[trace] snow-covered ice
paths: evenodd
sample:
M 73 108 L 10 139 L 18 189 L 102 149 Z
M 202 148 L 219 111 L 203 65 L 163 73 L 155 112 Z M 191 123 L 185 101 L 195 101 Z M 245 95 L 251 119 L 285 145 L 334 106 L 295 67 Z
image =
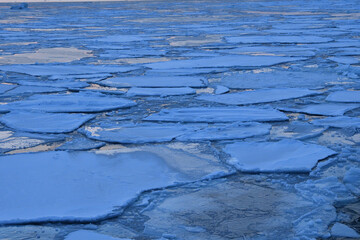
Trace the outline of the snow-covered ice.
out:
M 272 126 L 270 134 L 270 138 L 273 139 L 291 138 L 294 139 L 302 140 L 318 136 L 322 134 L 327 128 L 328 127 L 318 126 L 305 122 L 291 121 L 288 125 Z
M 288 117 L 284 114 L 274 109 L 270 108 L 239 107 L 198 107 L 194 108 L 182 108 L 164 109 L 157 113 L 152 114 L 143 120 L 150 121 L 179 122 L 206 122 L 210 123 L 223 122 L 238 122 L 243 121 L 247 122 L 252 121 L 259 121 L 263 122 L 270 121 L 283 121 L 288 120 Z
M 86 122 L 95 117 L 95 115 L 89 114 L 78 114 L 56 113 L 47 113 L 25 112 L 10 112 L 0 117 L 0 122 L 11 128 L 22 131 L 38 133 L 65 133 L 74 131 Z
M 266 89 L 250 91 L 239 92 L 235 93 L 231 93 L 220 95 L 203 95 L 196 98 L 202 100 L 232 105 L 244 105 L 249 104 L 264 103 L 278 101 L 289 99 L 296 98 L 318 94 L 318 92 L 307 89 L 295 88 L 283 88 L 279 89 Z
M 294 140 L 282 140 L 278 142 L 236 142 L 225 146 L 224 151 L 231 156 L 227 163 L 235 166 L 239 171 L 246 172 L 310 172 L 316 165 L 318 161 L 336 153 L 330 149 L 319 145 L 311 144 L 306 144 L 300 141 Z

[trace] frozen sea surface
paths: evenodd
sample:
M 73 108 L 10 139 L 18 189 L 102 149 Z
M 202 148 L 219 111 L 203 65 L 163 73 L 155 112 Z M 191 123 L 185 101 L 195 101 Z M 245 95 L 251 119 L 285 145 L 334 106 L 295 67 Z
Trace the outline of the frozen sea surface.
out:
M 211 0 L 88 2 L 29 3 L 26 9 L 11 9 L 13 4 L 0 2 L 0 145 L 0 239 L 54 240 L 101 239 L 161 240 L 236 239 L 268 240 L 289 239 L 305 240 L 316 239 L 357 239 L 360 232 L 359 183 L 360 155 L 360 64 L 360 15 L 357 1 L 272 1 L 221 1 Z

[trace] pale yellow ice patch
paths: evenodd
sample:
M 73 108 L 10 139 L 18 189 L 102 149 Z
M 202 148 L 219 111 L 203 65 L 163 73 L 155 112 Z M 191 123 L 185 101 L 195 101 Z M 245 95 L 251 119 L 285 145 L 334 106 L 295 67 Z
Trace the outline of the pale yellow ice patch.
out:
M 91 51 L 79 49 L 71 47 L 72 48 L 48 48 L 40 49 L 35 52 L 23 53 L 18 54 L 1 56 L 0 59 L 0 64 L 24 64 L 47 63 L 63 63 L 70 62 L 81 59 L 85 57 L 92 57 Z

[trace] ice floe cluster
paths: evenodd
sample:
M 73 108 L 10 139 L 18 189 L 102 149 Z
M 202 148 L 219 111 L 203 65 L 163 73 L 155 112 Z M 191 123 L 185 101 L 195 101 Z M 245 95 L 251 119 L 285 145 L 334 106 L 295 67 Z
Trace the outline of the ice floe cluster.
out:
M 32 3 L 25 11 L 3 10 L 0 19 L 0 239 L 64 239 L 68 240 L 99 239 L 294 239 L 359 238 L 360 200 L 360 62 L 359 17 L 355 2 L 247 1 L 234 2 L 230 1 L 127 1 L 100 3 Z

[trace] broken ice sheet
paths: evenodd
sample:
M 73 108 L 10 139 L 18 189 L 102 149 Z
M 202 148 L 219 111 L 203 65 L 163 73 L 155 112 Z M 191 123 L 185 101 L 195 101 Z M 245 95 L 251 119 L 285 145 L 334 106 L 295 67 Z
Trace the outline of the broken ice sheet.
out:
M 192 125 L 170 124 L 154 124 L 149 123 L 145 124 L 126 124 L 122 125 L 108 124 L 110 125 L 103 124 L 99 126 L 87 126 L 83 129 L 80 130 L 87 135 L 86 136 L 92 139 L 109 142 L 116 143 L 133 143 L 140 144 L 138 143 L 159 142 L 166 142 L 170 141 L 179 136 L 187 132 L 204 127 L 203 125 Z
M 333 41 L 333 39 L 325 37 L 311 36 L 281 36 L 265 35 L 263 36 L 245 36 L 231 37 L 227 37 L 226 40 L 230 43 L 324 43 L 328 42 Z
M 188 95 L 194 94 L 197 92 L 193 89 L 188 87 L 178 88 L 145 88 L 133 87 L 128 90 L 127 95 L 128 96 L 169 96 Z
M 331 104 L 326 103 L 322 104 L 310 104 L 302 106 L 294 107 L 278 107 L 277 109 L 288 112 L 304 113 L 309 114 L 315 115 L 334 116 L 340 116 L 344 114 L 346 112 L 360 107 L 360 105 L 352 104 Z
M 221 95 L 203 95 L 196 98 L 196 99 L 225 104 L 236 105 L 241 105 L 261 103 L 265 103 L 284 100 L 289 99 L 298 98 L 306 96 L 310 96 L 316 94 L 320 94 L 316 91 L 313 91 L 308 89 L 296 88 L 281 88 L 277 89 L 263 89 L 251 91 L 246 91 L 234 93 L 230 93 Z
M 333 72 L 309 72 L 301 71 L 303 72 L 295 71 L 276 71 L 268 69 L 264 69 L 262 72 L 258 71 L 244 72 L 226 73 L 222 76 L 221 80 L 221 84 L 230 88 L 235 89 L 250 89 L 267 88 L 302 87 L 307 88 L 314 89 L 325 86 L 329 84 L 335 84 L 347 81 L 345 77 L 338 75 Z
M 326 101 L 334 102 L 353 103 L 360 103 L 360 91 L 339 91 L 331 93 L 330 93 L 326 99 Z
M 343 237 L 356 238 L 360 238 L 360 234 L 358 233 L 353 229 L 344 224 L 338 223 L 339 222 L 335 223 L 331 229 L 331 235 L 334 237 Z
M 159 113 L 155 113 L 143 119 L 146 121 L 153 121 L 176 122 L 205 122 L 209 123 L 224 122 L 238 122 L 245 121 L 243 122 L 256 121 L 264 122 L 269 121 L 283 121 L 288 120 L 287 116 L 279 111 L 271 108 L 263 108 L 241 107 L 196 107 L 192 108 L 184 108 L 162 109 Z
M 145 66 L 154 69 L 171 69 L 194 68 L 209 68 L 232 67 L 255 67 L 270 66 L 282 63 L 306 60 L 306 58 L 296 57 L 269 56 L 259 56 L 237 55 L 227 55 L 229 56 L 224 56 L 205 58 L 200 59 L 180 60 L 176 60 L 164 62 L 156 63 L 145 64 Z
M 153 36 L 147 36 L 142 34 L 140 35 L 112 35 L 100 38 L 94 39 L 96 41 L 110 43 L 126 43 L 130 42 L 141 41 L 155 40 L 157 39 Z
M 306 173 L 311 171 L 316 165 L 319 160 L 323 159 L 335 154 L 335 152 L 323 146 L 312 144 L 308 144 L 295 140 L 286 140 L 288 139 L 275 142 L 236 142 L 225 146 L 224 151 L 231 156 L 227 163 L 235 166 L 239 171 L 246 172 L 302 172 Z
M 7 182 L 0 185 L 0 203 L 3 208 L 0 218 L 0 223 L 5 224 L 14 223 L 58 221 L 95 221 L 119 214 L 121 210 L 143 191 L 151 189 L 164 187 L 178 183 L 198 180 L 214 173 L 221 172 L 227 173 L 228 169 L 222 166 L 214 156 L 201 154 L 201 157 L 186 151 L 185 146 L 181 151 L 165 146 L 149 146 L 149 147 L 129 149 L 125 148 L 111 151 L 85 152 L 65 152 L 61 151 L 10 155 L 0 157 L 0 182 Z M 22 191 L 12 191 L 21 187 Z
M 119 77 L 111 78 L 98 83 L 108 86 L 115 87 L 121 87 L 125 88 L 132 87 L 169 87 L 167 88 L 174 87 L 203 87 L 207 86 L 207 82 L 204 78 L 200 77 L 182 76 L 170 76 L 166 77 L 162 76 L 150 76 L 144 75 L 146 76 L 126 77 Z
M 189 132 L 182 135 L 176 138 L 177 140 L 182 141 L 212 141 L 223 140 L 240 139 L 268 134 L 270 132 L 271 124 L 251 123 L 234 123 L 236 124 L 224 125 L 216 125 L 210 126 Z
M 293 121 L 286 125 L 273 126 L 270 133 L 270 137 L 271 139 L 275 139 L 288 138 L 301 140 L 318 136 L 322 134 L 327 128 L 328 127 L 315 126 L 306 122 L 303 122 Z
M 11 128 L 21 131 L 31 132 L 38 133 L 65 133 L 74 131 L 86 122 L 95 117 L 95 115 L 89 114 L 78 114 L 56 113 L 47 113 L 25 112 L 11 112 L 0 117 L 0 122 Z
M 310 122 L 311 123 L 315 125 L 322 126 L 334 127 L 339 128 L 360 128 L 360 118 L 354 117 L 340 116 L 338 117 L 330 117 L 321 119 L 317 119 Z
M 79 93 L 64 94 L 44 95 L 34 95 L 25 100 L 12 102 L 5 105 L 0 106 L 0 110 L 6 110 L 11 111 L 15 110 L 34 111 L 41 111 L 59 113 L 100 112 L 130 107 L 136 105 L 136 103 L 132 101 L 126 99 L 110 96 L 103 94 L 94 93 L 88 92 L 81 92 Z
M 306 57 L 310 57 L 315 55 L 315 50 L 317 49 L 307 47 L 293 46 L 251 46 L 245 47 L 244 45 L 244 47 L 226 50 L 221 50 L 218 52 L 224 52 L 232 54 L 243 54 L 257 56 L 266 55 L 275 56 Z
M 0 70 L 7 72 L 15 72 L 22 73 L 30 75 L 39 76 L 59 75 L 78 74 L 88 74 L 107 73 L 111 73 L 126 72 L 131 71 L 137 69 L 133 67 L 118 66 L 96 65 L 58 65 L 46 64 L 42 65 L 40 64 L 38 65 L 0 65 Z

